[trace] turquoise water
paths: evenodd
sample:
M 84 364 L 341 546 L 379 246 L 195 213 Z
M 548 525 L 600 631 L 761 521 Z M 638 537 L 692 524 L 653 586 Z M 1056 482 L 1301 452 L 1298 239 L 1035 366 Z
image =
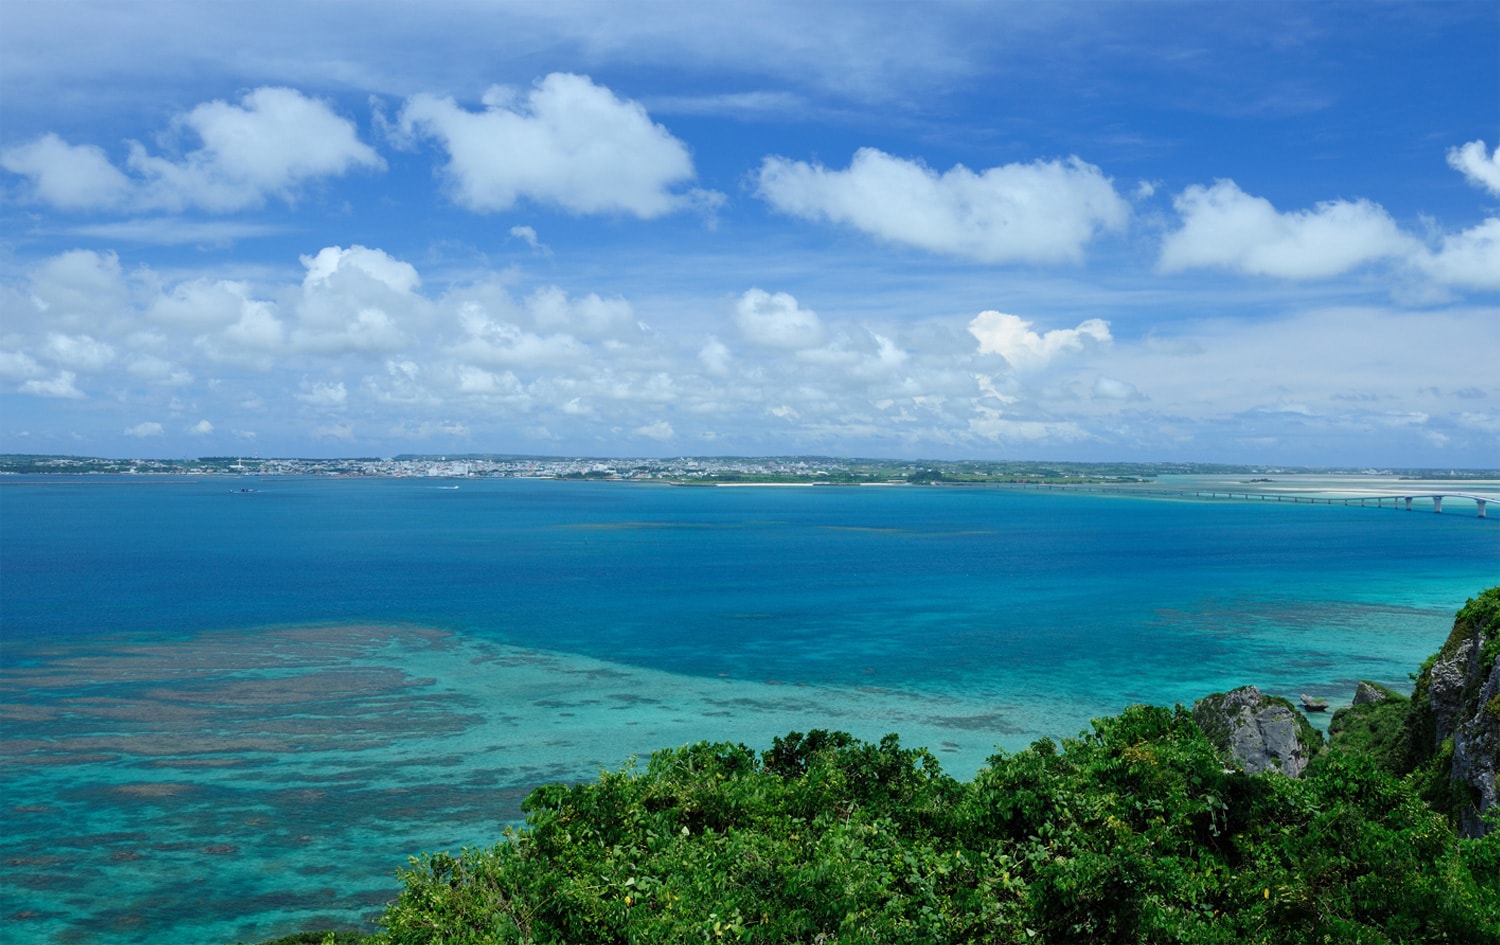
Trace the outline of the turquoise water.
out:
M 1074 732 L 1134 701 L 1168 704 L 1245 683 L 1346 701 L 1360 677 L 1398 686 L 1439 645 L 1464 598 L 1500 579 L 1500 521 L 1355 508 L 945 488 L 698 488 L 518 480 L 251 480 L 166 481 L 102 479 L 0 482 L 0 584 L 3 649 L 0 915 L 7 940 L 46 942 L 252 941 L 312 926 L 361 926 L 396 893 L 395 871 L 411 853 L 494 841 L 529 789 L 544 780 L 586 778 L 656 748 L 705 738 L 762 746 L 791 728 L 838 727 L 872 739 L 890 730 L 935 752 L 952 774 L 969 777 L 991 752 Z

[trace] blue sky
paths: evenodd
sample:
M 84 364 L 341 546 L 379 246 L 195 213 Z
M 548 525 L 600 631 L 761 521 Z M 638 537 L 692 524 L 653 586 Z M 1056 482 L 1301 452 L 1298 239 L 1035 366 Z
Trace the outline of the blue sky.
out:
M 1500 465 L 1500 5 L 1476 3 L 660 3 L 14 2 L 0 13 L 0 451 L 128 456 L 303 455 L 488 452 L 612 455 L 782 454 L 1465 467 Z

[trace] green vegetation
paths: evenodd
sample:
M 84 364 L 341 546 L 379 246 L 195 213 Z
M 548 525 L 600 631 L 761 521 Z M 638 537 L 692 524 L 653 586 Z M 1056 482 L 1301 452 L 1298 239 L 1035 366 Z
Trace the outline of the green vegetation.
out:
M 760 753 L 740 744 L 706 742 L 664 751 L 586 784 L 543 786 L 525 801 L 526 825 L 492 848 L 423 855 L 399 874 L 404 888 L 385 911 L 370 945 L 514 943 L 779 943 L 1034 942 L 1356 943 L 1500 941 L 1500 829 L 1473 840 L 1458 836 L 1443 755 L 1453 747 L 1432 748 L 1428 663 L 1411 701 L 1394 693 L 1335 715 L 1330 744 L 1299 779 L 1227 770 L 1213 741 L 1184 709 L 1134 706 L 1072 739 L 1038 741 L 1022 752 L 996 754 L 971 782 L 956 781 L 925 750 L 904 748 L 894 734 L 873 745 L 839 732 L 791 733 Z M 1500 588 L 1492 588 L 1461 610 L 1450 645 L 1477 629 L 1500 632 Z
M 1337 710 L 1330 721 L 1329 732 L 1331 751 L 1367 757 L 1383 770 L 1396 774 L 1403 774 L 1410 770 L 1408 739 L 1404 726 L 1410 703 L 1409 698 L 1385 687 L 1365 682 L 1384 696 L 1382 701 L 1350 706 Z

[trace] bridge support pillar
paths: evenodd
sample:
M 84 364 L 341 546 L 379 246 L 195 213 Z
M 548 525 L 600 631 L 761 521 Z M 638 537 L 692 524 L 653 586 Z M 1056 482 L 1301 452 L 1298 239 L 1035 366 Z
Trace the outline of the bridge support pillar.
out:
M 1405 510 L 1410 511 L 1412 507 L 1412 497 L 1408 496 L 1404 498 L 1405 506 Z
M 1442 502 L 1443 496 L 1439 495 L 1433 496 L 1433 511 L 1436 513 L 1441 513 L 1442 509 Z
M 1486 518 L 1486 500 L 1482 499 L 1476 499 L 1476 502 L 1478 510 L 1478 517 L 1482 518 Z

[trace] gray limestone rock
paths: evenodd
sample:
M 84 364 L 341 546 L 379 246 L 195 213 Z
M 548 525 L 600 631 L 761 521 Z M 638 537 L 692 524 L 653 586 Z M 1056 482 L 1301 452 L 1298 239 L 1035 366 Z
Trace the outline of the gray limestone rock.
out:
M 1372 704 L 1381 702 L 1391 698 L 1391 693 L 1383 688 L 1367 681 L 1360 681 L 1357 685 L 1355 694 L 1352 701 L 1354 705 Z
M 1293 779 L 1301 775 L 1309 760 L 1321 749 L 1321 737 L 1287 699 L 1262 694 L 1256 686 L 1245 686 L 1223 693 L 1215 693 L 1194 703 L 1194 719 L 1227 761 L 1237 762 L 1248 775 L 1277 770 Z
M 1460 626 L 1426 673 L 1425 686 L 1430 708 L 1434 739 L 1433 748 L 1440 750 L 1444 742 L 1452 738 L 1451 780 L 1467 788 L 1473 801 L 1458 812 L 1461 834 L 1470 837 L 1483 836 L 1488 828 L 1479 815 L 1500 802 L 1500 705 L 1500 674 L 1493 659 L 1485 666 L 1484 651 L 1496 629 L 1476 625 Z

